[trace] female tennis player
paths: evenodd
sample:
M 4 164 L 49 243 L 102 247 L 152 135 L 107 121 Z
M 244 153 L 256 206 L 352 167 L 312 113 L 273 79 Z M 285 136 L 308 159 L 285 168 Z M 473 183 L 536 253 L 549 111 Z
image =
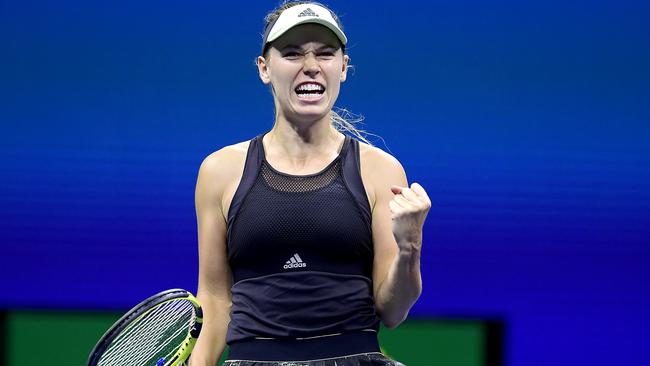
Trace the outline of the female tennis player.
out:
M 402 365 L 380 353 L 378 333 L 380 322 L 392 329 L 402 322 L 421 293 L 420 259 L 423 224 L 431 204 L 425 190 L 415 182 L 409 188 L 403 167 L 394 157 L 349 135 L 363 139 L 357 130 L 331 111 L 346 77 L 350 58 L 346 53 L 347 38 L 336 15 L 323 5 L 311 2 L 287 2 L 267 16 L 262 48 L 257 64 L 261 81 L 270 87 L 275 107 L 275 120 L 272 129 L 250 140 L 222 148 L 206 158 L 199 169 L 196 191 L 200 268 L 199 273 L 198 298 L 204 309 L 203 328 L 191 357 L 190 366 L 214 366 L 228 343 L 230 350 L 225 366 L 334 365 Z

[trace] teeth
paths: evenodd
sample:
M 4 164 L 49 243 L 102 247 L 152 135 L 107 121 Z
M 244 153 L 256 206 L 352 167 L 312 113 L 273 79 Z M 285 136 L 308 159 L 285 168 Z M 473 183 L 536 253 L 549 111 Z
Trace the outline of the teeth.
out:
M 297 90 L 302 91 L 306 91 L 323 90 L 323 87 L 317 84 L 303 84 L 299 86 Z
M 317 93 L 303 93 L 299 95 L 301 96 L 299 97 L 304 98 L 317 98 L 321 96 L 321 94 Z

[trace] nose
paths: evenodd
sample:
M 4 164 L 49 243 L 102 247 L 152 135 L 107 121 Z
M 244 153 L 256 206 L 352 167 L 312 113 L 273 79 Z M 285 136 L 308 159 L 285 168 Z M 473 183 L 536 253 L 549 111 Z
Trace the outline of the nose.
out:
M 304 73 L 309 75 L 312 76 L 317 75 L 320 70 L 320 66 L 317 59 L 313 52 L 307 52 L 304 59 L 303 69 Z

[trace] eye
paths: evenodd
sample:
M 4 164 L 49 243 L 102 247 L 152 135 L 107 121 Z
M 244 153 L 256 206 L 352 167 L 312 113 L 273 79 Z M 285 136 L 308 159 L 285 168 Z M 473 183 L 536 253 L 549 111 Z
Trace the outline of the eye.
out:
M 297 58 L 301 56 L 301 54 L 296 51 L 288 51 L 284 53 L 283 57 L 291 59 L 293 59 Z

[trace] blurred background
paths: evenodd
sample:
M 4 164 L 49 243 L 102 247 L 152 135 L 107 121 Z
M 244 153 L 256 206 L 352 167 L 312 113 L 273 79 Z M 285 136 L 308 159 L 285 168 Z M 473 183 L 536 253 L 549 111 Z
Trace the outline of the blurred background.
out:
M 647 363 L 650 340 L 650 45 L 649 3 L 638 1 L 422 1 L 402 2 L 326 1 L 340 16 L 350 41 L 348 50 L 355 68 L 344 85 L 337 104 L 365 117 L 364 128 L 384 139 L 370 136 L 373 143 L 401 160 L 410 181 L 422 183 L 434 203 L 425 226 L 422 268 L 424 291 L 406 323 L 396 330 L 382 331 L 383 350 L 408 365 L 637 365 Z M 5 365 L 82 365 L 96 340 L 120 314 L 153 293 L 178 286 L 196 292 L 198 266 L 194 190 L 199 165 L 206 156 L 224 146 L 249 139 L 273 127 L 272 96 L 259 80 L 253 61 L 259 50 L 264 17 L 278 2 L 57 1 L 0 1 L 0 345 Z

